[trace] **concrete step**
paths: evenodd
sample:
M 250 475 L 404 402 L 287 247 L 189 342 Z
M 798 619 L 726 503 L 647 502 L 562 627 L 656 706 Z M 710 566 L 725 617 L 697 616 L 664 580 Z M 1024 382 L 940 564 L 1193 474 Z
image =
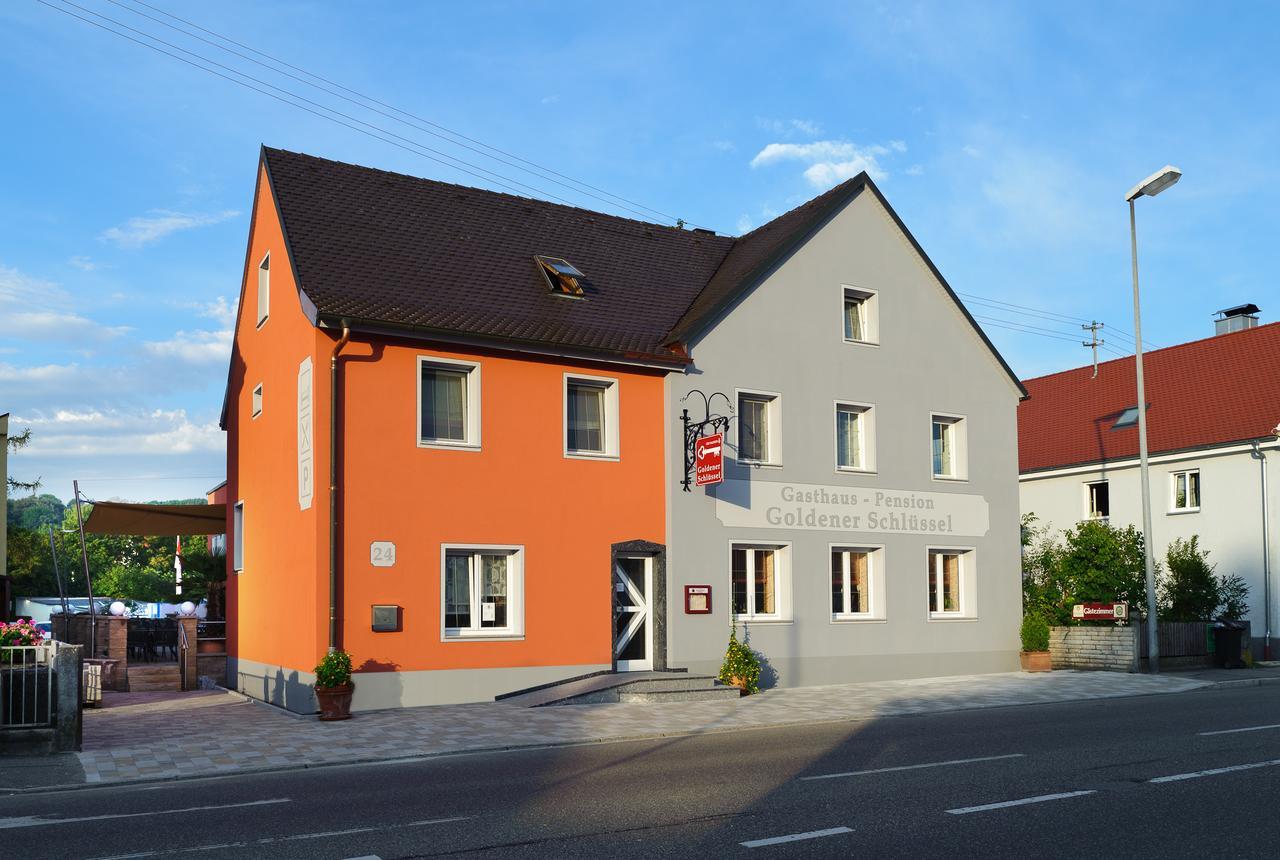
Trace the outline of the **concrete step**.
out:
M 181 676 L 177 664 L 141 664 L 128 666 L 127 676 L 128 690 L 132 692 L 176 691 L 181 688 Z
M 718 701 L 736 699 L 742 694 L 737 687 L 718 686 L 698 689 L 680 689 L 637 691 L 625 688 L 618 692 L 618 703 L 654 703 L 684 701 Z

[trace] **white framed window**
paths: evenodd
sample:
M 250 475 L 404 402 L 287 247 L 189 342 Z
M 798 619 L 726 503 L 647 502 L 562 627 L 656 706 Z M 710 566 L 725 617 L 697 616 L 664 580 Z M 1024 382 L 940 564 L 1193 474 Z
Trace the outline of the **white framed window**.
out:
M 884 601 L 884 571 L 882 546 L 856 546 L 830 545 L 831 598 L 832 621 L 881 620 L 885 618 Z
M 836 466 L 839 471 L 875 472 L 875 443 L 874 410 L 871 405 L 851 402 L 835 402 L 835 446 Z
M 270 253 L 268 252 L 263 258 L 258 267 L 257 298 L 257 327 L 261 327 L 267 320 L 269 315 L 270 287 Z
M 245 544 L 244 529 L 245 521 L 243 500 L 234 503 L 233 510 L 232 536 L 233 540 L 233 570 L 238 573 L 242 572 L 244 568 Z
M 738 620 L 757 621 L 781 621 L 790 619 L 790 544 L 767 544 L 733 543 L 730 548 L 731 596 L 733 617 Z
M 520 638 L 524 632 L 523 546 L 443 545 L 441 557 L 441 608 L 442 640 L 488 638 Z
M 950 480 L 967 480 L 967 422 L 963 416 L 936 414 L 931 414 L 931 444 L 932 474 L 935 479 Z
M 776 393 L 757 391 L 737 390 L 738 415 L 738 435 L 737 450 L 739 463 L 759 465 L 781 465 L 781 396 Z
M 419 447 L 435 447 L 478 450 L 480 446 L 481 392 L 480 365 L 476 362 L 425 356 L 418 356 L 418 422 L 417 439 Z
M 619 381 L 615 378 L 566 373 L 564 377 L 564 453 L 566 457 L 596 459 L 618 459 L 620 450 L 619 427 Z
M 251 418 L 255 419 L 260 416 L 263 410 L 263 384 L 259 383 L 252 391 L 251 400 Z
M 1200 511 L 1201 501 L 1200 471 L 1196 469 L 1171 472 L 1171 502 L 1170 511 L 1175 513 Z
M 1109 493 L 1109 480 L 1093 481 L 1084 484 L 1085 496 L 1085 510 L 1086 518 L 1091 519 L 1106 520 L 1110 516 Z
M 878 345 L 879 341 L 878 324 L 878 292 L 845 285 L 841 288 L 842 311 L 841 315 L 842 337 L 845 342 Z
M 949 548 L 929 547 L 928 552 L 928 610 L 930 619 L 963 618 L 975 617 L 976 603 L 974 550 L 970 548 Z

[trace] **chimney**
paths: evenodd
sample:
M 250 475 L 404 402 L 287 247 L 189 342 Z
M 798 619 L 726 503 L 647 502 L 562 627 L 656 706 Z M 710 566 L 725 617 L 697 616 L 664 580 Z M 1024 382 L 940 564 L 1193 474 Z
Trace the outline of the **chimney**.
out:
M 1217 311 L 1215 315 L 1215 335 L 1219 335 L 1256 327 L 1259 323 L 1258 316 L 1260 309 L 1254 304 L 1250 303 Z

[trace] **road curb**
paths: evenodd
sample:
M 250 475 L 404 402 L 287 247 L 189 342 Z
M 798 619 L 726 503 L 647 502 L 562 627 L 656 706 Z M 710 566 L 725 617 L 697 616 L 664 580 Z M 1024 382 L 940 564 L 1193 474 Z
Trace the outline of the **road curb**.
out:
M 1269 685 L 1276 684 L 1280 684 L 1280 677 L 1267 677 L 1265 678 L 1247 678 L 1210 682 L 1210 686 L 1204 689 L 1212 690 L 1231 689 Z

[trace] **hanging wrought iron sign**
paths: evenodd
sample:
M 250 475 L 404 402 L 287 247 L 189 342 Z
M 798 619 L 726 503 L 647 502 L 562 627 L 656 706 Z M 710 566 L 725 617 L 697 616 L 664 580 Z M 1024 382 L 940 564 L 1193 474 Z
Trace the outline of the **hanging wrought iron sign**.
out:
M 699 389 L 693 389 L 680 399 L 682 403 L 695 393 L 703 398 L 704 404 L 704 414 L 700 421 L 690 416 L 688 408 L 683 409 L 681 417 L 684 431 L 684 477 L 681 483 L 685 492 L 691 492 L 696 478 L 697 486 L 718 482 L 722 476 L 722 468 L 714 468 L 713 461 L 722 462 L 722 450 L 709 437 L 719 435 L 722 442 L 729 429 L 730 416 L 711 412 L 710 404 L 717 396 L 725 400 L 729 413 L 733 413 L 733 403 L 727 395 L 717 392 L 707 395 Z M 705 468 L 699 472 L 699 455 L 703 457 Z

